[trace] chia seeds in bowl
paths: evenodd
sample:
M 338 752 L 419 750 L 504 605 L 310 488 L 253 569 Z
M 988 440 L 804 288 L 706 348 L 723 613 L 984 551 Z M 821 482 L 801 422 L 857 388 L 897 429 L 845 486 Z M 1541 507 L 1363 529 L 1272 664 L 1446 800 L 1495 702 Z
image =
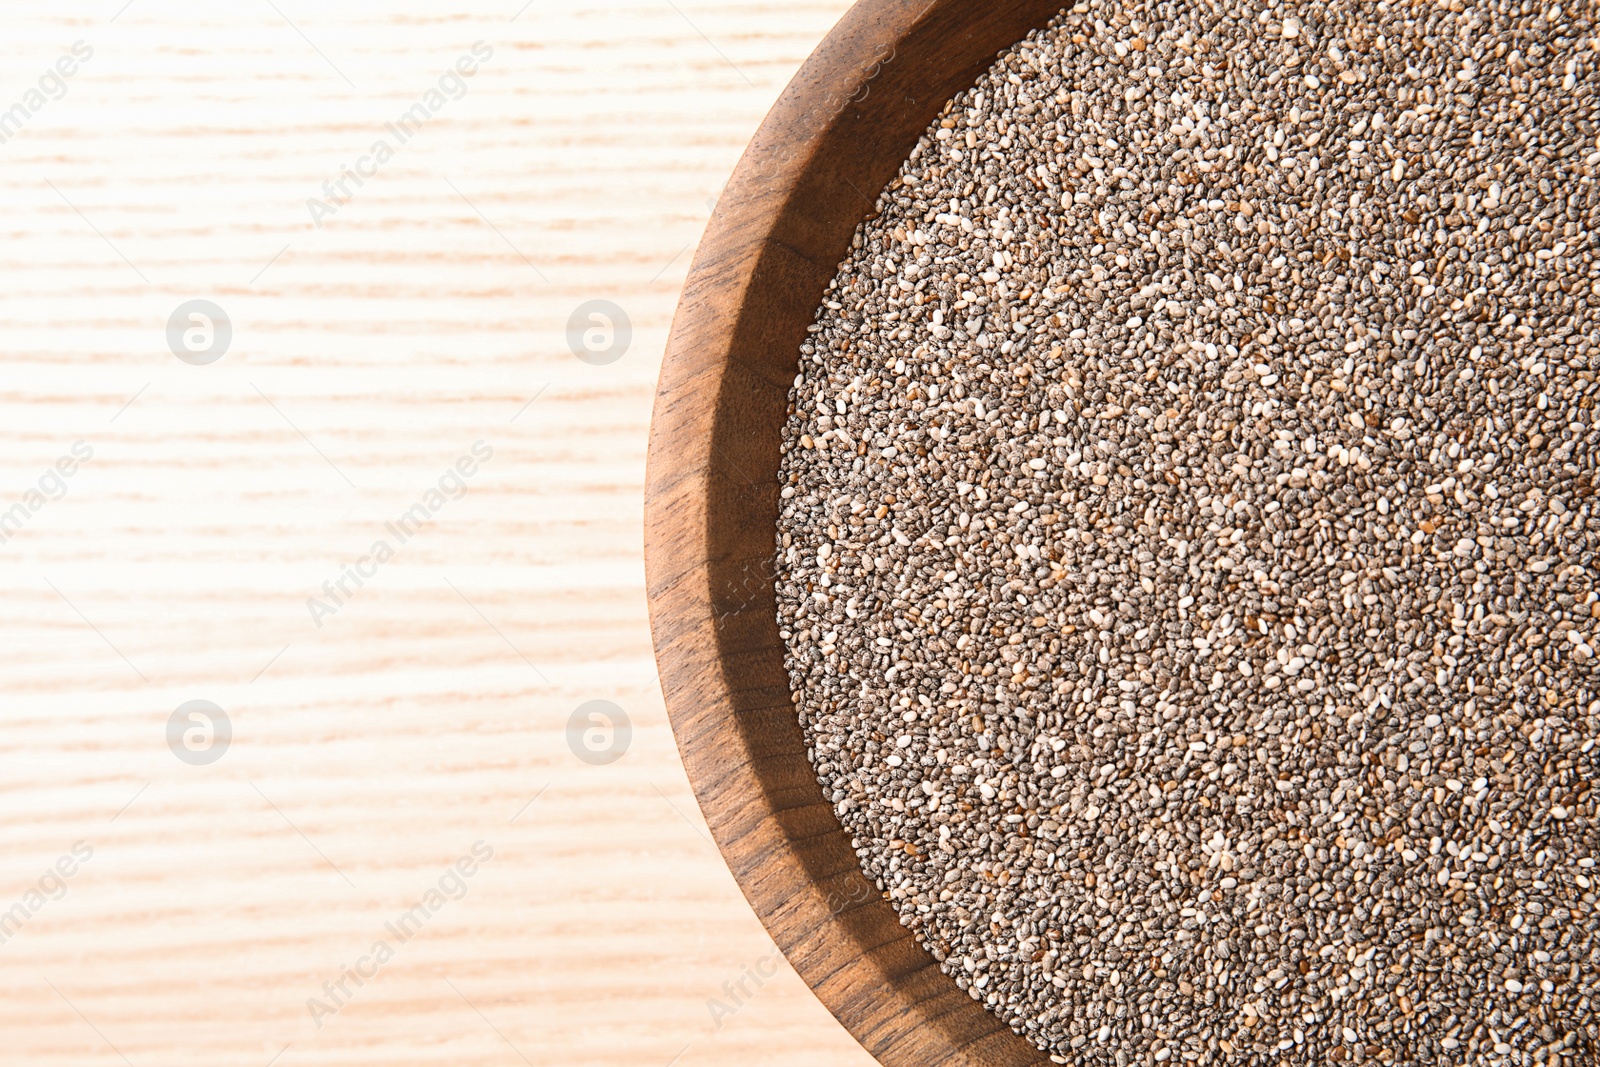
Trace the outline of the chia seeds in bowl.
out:
M 798 711 L 822 788 L 853 837 L 863 868 L 956 983 L 1060 1063 L 1593 1062 L 1596 1045 L 1595 805 L 1600 518 L 1594 506 L 1599 128 L 1594 7 L 1455 3 L 1447 5 L 1078 5 L 1001 57 L 929 130 L 861 228 L 802 350 L 780 472 L 778 611 Z

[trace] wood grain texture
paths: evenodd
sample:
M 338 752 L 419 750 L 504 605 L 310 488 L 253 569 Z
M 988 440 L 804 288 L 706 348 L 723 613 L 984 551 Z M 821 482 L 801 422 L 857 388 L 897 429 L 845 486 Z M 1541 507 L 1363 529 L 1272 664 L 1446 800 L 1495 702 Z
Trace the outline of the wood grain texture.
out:
M 953 0 L 865 0 L 852 9 L 799 71 L 746 151 L 700 245 L 675 318 L 656 399 L 647 483 L 646 558 L 654 642 L 667 704 L 683 759 L 712 831 L 746 897 L 794 966 L 833 1013 L 885 1067 L 1019 1067 L 1050 1061 L 959 990 L 901 925 L 895 912 L 861 874 L 849 840 L 816 782 L 793 708 L 776 623 L 772 577 L 780 436 L 801 340 L 857 226 L 947 99 L 971 84 L 999 53 L 1059 11 L 1059 3 L 1019 0 L 974 5 Z
M 646 432 L 666 331 L 695 242 L 749 136 L 800 63 L 848 6 L 846 0 L 656 0 L 459 2 L 62 0 L 7 4 L 0 42 L 0 113 L 17 103 L 78 39 L 95 53 L 0 151 L 0 514 L 80 439 L 95 455 L 0 551 L 0 915 L 81 839 L 94 854 L 52 899 L 0 942 L 0 1063 L 32 1067 L 550 1064 L 643 1067 L 866 1067 L 870 1059 L 781 961 L 709 840 L 672 742 L 651 656 L 640 555 Z M 496 453 L 420 535 L 318 629 L 305 606 L 479 439 Z M 318 229 L 305 207 L 480 39 L 495 50 L 480 72 Z M 319 1029 L 306 1007 L 481 839 L 495 857 Z M 231 351 L 209 368 L 183 365 L 166 349 L 165 321 L 182 300 L 219 302 L 235 326 Z M 615 300 L 633 319 L 633 348 L 612 366 L 586 366 L 567 351 L 566 319 L 589 298 Z M 174 707 L 195 698 L 226 707 L 236 734 L 226 757 L 206 768 L 179 763 L 163 736 Z M 573 758 L 564 727 L 577 704 L 598 697 L 622 705 L 636 729 L 626 758 L 599 768 Z

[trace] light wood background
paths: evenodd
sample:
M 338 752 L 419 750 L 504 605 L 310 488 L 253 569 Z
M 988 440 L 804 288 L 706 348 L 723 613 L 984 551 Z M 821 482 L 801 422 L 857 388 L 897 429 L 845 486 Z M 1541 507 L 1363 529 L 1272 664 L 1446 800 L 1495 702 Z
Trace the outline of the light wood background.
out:
M 35 1065 L 587 1064 L 638 1067 L 871 1063 L 784 965 L 726 1019 L 707 1004 L 748 971 L 770 971 L 773 950 L 711 845 L 677 758 L 654 675 L 640 564 L 642 482 L 651 399 L 671 310 L 710 207 L 749 136 L 797 65 L 845 9 L 845 0 L 668 0 L 333 3 L 298 0 L 55 0 L 7 5 L 0 43 L 0 112 L 12 106 L 80 39 L 94 55 L 0 150 L 0 513 L 14 506 L 80 440 L 94 455 L 0 550 L 0 914 L 21 903 L 77 841 L 94 855 L 0 944 L 0 1062 Z M 495 450 L 469 487 L 319 629 L 305 606 L 480 439 Z M 478 75 L 319 229 L 305 207 L 479 39 L 495 50 Z M 234 323 L 230 352 L 209 368 L 181 364 L 166 347 L 166 318 L 192 297 L 217 301 Z M 616 364 L 590 367 L 567 351 L 565 321 L 591 297 L 616 301 L 633 320 L 633 346 Z M 590 698 L 616 701 L 635 725 L 630 751 L 612 766 L 587 766 L 567 749 L 567 716 Z M 190 767 L 167 750 L 166 722 L 177 705 L 197 698 L 226 708 L 236 736 L 220 762 Z M 384 931 L 480 840 L 495 856 L 404 945 Z M 383 938 L 398 952 L 318 1028 L 306 1003 Z

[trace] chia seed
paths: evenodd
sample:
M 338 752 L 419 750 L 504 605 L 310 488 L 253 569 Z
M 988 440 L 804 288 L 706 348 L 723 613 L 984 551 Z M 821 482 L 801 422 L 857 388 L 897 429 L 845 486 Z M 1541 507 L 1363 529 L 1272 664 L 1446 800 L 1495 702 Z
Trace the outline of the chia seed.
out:
M 863 868 L 955 983 L 1060 1063 L 1592 1062 L 1596 1053 L 1597 637 L 1596 352 L 1600 281 L 1595 6 L 1520 3 L 1114 4 L 1080 3 L 1014 47 L 934 122 L 860 228 L 801 352 L 780 473 L 778 612 L 797 709 L 821 786 L 853 838 Z

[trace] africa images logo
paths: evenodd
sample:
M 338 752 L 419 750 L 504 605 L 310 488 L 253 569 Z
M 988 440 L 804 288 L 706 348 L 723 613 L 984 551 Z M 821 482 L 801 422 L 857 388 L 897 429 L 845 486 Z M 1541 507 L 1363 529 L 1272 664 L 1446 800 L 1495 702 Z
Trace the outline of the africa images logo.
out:
M 395 121 L 386 124 L 385 129 L 395 143 L 381 137 L 372 144 L 368 153 L 357 159 L 354 164 L 342 167 L 338 178 L 323 182 L 324 199 L 312 197 L 305 202 L 312 222 L 319 229 L 324 219 L 335 214 L 355 196 L 351 183 L 358 189 L 378 174 L 380 168 L 396 155 L 398 147 L 403 146 L 451 101 L 461 99 L 468 91 L 467 79 L 478 73 L 480 63 L 486 63 L 494 54 L 494 48 L 481 40 L 472 45 L 470 52 L 459 57 L 453 66 L 437 79 L 437 87 L 429 89 Z

